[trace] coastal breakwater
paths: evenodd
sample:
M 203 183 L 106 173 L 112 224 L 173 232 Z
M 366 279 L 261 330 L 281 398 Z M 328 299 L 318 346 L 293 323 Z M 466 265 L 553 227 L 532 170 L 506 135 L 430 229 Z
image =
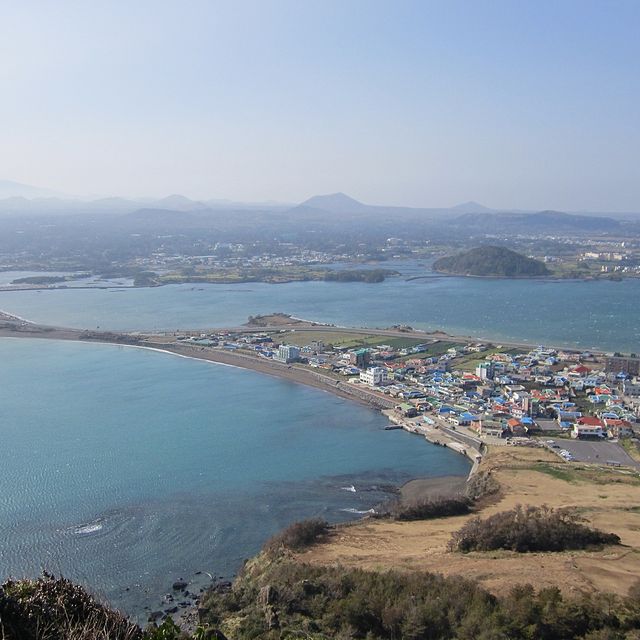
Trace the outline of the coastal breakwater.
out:
M 467 457 L 472 463 L 472 467 L 469 474 L 469 478 L 476 472 L 482 460 L 484 447 L 482 442 L 469 436 L 457 433 L 453 431 L 415 422 L 399 415 L 392 410 L 383 410 L 383 414 L 393 423 L 406 431 L 423 436 L 430 443 L 446 447 L 458 453 Z

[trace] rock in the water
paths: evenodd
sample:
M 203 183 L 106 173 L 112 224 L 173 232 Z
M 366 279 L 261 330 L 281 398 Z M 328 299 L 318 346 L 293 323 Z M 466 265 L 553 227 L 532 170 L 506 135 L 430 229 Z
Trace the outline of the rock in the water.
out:
M 188 584 L 187 582 L 181 579 L 174 582 L 172 586 L 173 590 L 180 591 L 186 589 L 186 588 Z

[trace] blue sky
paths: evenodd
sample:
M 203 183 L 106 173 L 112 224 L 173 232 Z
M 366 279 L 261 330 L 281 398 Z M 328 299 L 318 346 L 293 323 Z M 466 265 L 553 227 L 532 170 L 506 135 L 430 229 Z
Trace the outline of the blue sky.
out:
M 317 193 L 343 191 L 366 202 L 443 207 L 471 199 L 496 207 L 579 209 L 611 211 L 640 211 L 640 1 L 517 1 L 317 1 L 111 0 L 38 2 L 23 0 L 0 5 L 0 177 L 80 194 L 161 195 L 177 192 L 197 198 L 298 201 Z

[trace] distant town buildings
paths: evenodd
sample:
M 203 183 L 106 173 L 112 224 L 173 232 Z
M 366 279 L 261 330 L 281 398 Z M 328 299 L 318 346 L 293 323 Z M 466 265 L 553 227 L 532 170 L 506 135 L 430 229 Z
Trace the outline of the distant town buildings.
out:
M 292 345 L 280 345 L 277 352 L 274 357 L 275 360 L 288 364 L 298 361 L 300 357 L 300 348 L 296 346 Z
M 468 343 L 451 344 L 437 339 L 395 339 L 386 344 L 347 347 L 324 344 L 320 334 L 302 348 L 285 343 L 287 331 L 258 331 L 225 331 L 209 334 L 197 332 L 176 339 L 201 348 L 212 347 L 251 352 L 258 358 L 289 364 L 298 361 L 305 363 L 317 376 L 337 385 L 348 379 L 355 392 L 368 394 L 388 407 L 395 407 L 395 414 L 405 418 L 417 418 L 413 426 L 424 424 L 470 434 L 474 437 L 529 440 L 531 436 L 589 439 L 630 438 L 640 431 L 640 376 L 630 374 L 640 366 L 640 359 L 633 354 L 609 356 L 584 352 L 560 350 L 542 346 L 527 349 Z
M 383 367 L 371 367 L 361 372 L 359 378 L 361 382 L 370 386 L 379 386 L 384 384 L 388 381 L 387 369 Z
M 630 396 L 640 396 L 640 379 L 636 378 L 632 380 L 623 380 L 623 394 Z
M 368 349 L 363 348 L 350 352 L 349 357 L 349 362 L 354 365 L 360 368 L 366 368 L 370 361 L 370 353 Z
M 476 368 L 475 375 L 482 380 L 493 379 L 494 375 L 495 366 L 493 362 L 481 362 Z
M 623 373 L 632 376 L 640 376 L 640 357 L 612 356 L 606 358 L 605 369 L 606 372 L 619 373 Z
M 574 423 L 571 435 L 572 438 L 587 439 L 594 439 L 598 440 L 604 438 L 603 422 L 598 418 L 589 416 L 585 416 L 580 418 Z

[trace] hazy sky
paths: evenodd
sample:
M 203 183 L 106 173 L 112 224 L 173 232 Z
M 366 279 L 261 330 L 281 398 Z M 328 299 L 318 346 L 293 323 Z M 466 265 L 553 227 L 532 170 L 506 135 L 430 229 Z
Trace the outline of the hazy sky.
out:
M 445 206 L 472 199 L 496 207 L 640 211 L 640 1 L 498 0 L 457 2 L 346 0 L 295 1 L 135 0 L 47 1 L 9 0 L 0 3 L 0 177 L 73 193 L 161 196 L 176 192 L 197 198 L 299 201 L 313 194 L 342 191 L 368 203 Z

